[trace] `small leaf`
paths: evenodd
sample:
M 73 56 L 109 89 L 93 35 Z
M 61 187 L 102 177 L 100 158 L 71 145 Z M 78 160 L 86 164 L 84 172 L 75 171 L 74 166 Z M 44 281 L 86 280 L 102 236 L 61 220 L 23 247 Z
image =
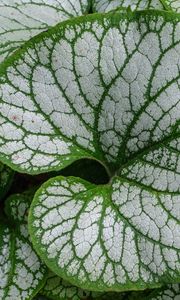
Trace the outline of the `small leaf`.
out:
M 163 6 L 163 1 L 159 0 L 130 0 L 132 1 L 126 0 L 93 0 L 93 11 L 100 12 L 108 12 L 114 9 L 121 8 L 119 7 L 125 8 L 129 8 L 129 7 L 133 10 L 154 9 L 161 9 L 161 10 L 165 8 L 164 4 Z M 177 1 L 179 0 L 174 0 L 174 2 Z
M 42 294 L 53 300 L 112 300 L 110 299 L 115 300 L 113 299 L 120 300 L 125 300 L 125 294 L 123 293 L 104 293 L 90 292 L 79 288 L 70 284 L 51 272 L 50 271 L 45 285 L 41 291 L 39 292 Z
M 89 7 L 88 0 L 59 0 L 53 1 L 43 0 L 37 1 L 27 0 L 25 1 L 21 0 L 17 1 L 11 0 L 2 0 L 0 4 L 0 62 L 4 60 L 8 56 L 23 44 L 23 43 L 39 33 L 48 29 L 49 27 L 67 19 L 81 15 L 86 13 Z
M 8 167 L 0 163 L 0 200 L 5 196 L 9 189 L 11 185 L 13 179 L 14 171 Z
M 7 225 L 0 221 L 0 234 L 1 238 L 0 243 L 0 295 L 0 300 L 30 300 L 40 290 L 44 283 L 47 269 L 41 262 L 32 247 L 28 234 L 26 221 L 24 219 L 27 214 L 27 210 L 29 206 L 29 202 L 26 197 L 16 195 L 12 195 L 6 202 L 6 209 L 11 225 Z M 12 227 L 12 221 L 14 221 L 14 225 Z

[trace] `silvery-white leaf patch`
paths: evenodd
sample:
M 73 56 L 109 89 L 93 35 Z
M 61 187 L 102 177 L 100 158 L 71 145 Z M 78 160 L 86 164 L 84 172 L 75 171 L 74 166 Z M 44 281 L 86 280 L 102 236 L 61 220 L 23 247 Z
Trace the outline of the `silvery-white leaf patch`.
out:
M 114 9 L 121 8 L 130 8 L 133 10 L 152 9 L 164 10 L 169 10 L 169 9 L 176 12 L 180 12 L 180 1 L 178 0 L 94 0 L 93 3 L 93 10 L 99 12 L 108 12 Z
M 0 3 L 0 62 L 2 61 L 13 52 L 26 41 L 42 31 L 46 31 L 49 27 L 67 19 L 81 15 L 86 13 L 89 7 L 88 0 L 55 0 L 51 1 L 47 0 L 34 0 L 36 1 L 28 0 L 1 0 Z
M 125 293 L 100 293 L 83 290 L 65 281 L 56 275 L 51 272 L 50 271 L 46 282 L 46 283 L 40 293 L 46 296 L 50 299 L 57 300 L 69 300 L 67 299 L 74 300 L 84 300 L 88 299 L 95 300 L 115 300 L 113 299 L 120 300 L 125 300 Z
M 1 162 L 0 164 L 0 199 L 2 199 L 8 191 L 11 185 L 13 179 L 14 171 L 8 167 L 4 165 Z
M 45 282 L 46 268 L 41 262 L 39 258 L 33 249 L 30 241 L 29 240 L 26 217 L 29 206 L 29 200 L 26 196 L 20 195 L 13 195 L 7 199 L 6 206 L 6 212 L 11 222 L 9 226 L 3 221 L 0 222 L 0 237 L 1 235 L 0 243 L 0 300 L 28 300 L 33 298 L 41 288 Z
M 177 12 L 180 13 L 180 1 L 178 0 L 163 0 L 166 1 L 166 2 L 172 10 Z
M 162 0 L 93 0 L 93 10 L 99 12 L 108 12 L 114 9 L 121 8 L 121 7 L 126 8 L 130 8 L 133 10 L 152 9 L 158 9 L 162 10 L 166 8 L 166 6 L 164 5 Z M 174 0 L 174 2 L 180 1 L 178 0 Z

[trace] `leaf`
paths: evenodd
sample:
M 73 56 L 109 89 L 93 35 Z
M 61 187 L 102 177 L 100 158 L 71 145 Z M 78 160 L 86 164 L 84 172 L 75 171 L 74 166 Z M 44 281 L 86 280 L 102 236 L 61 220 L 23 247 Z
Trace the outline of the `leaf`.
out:
M 164 5 L 162 0 L 119 0 L 93 0 L 93 11 L 100 12 L 108 12 L 114 9 L 116 9 L 120 7 L 128 8 L 129 7 L 133 10 L 152 9 L 158 9 L 162 10 L 165 9 L 165 5 Z M 178 1 L 179 0 L 174 0 L 174 2 Z
M 169 13 L 146 12 L 123 14 L 116 12 L 105 15 L 93 15 L 66 22 L 34 39 L 7 61 L 1 69 L 0 100 L 0 158 L 17 171 L 33 174 L 54 170 L 58 170 L 81 158 L 93 158 L 102 162 L 112 173 L 128 160 L 143 150 L 171 136 L 171 132 L 175 130 L 180 115 L 179 90 L 178 82 L 179 78 L 179 16 Z
M 0 61 L 2 61 L 13 52 L 26 41 L 37 34 L 48 29 L 49 27 L 67 19 L 81 15 L 86 13 L 89 7 L 88 0 L 57 0 L 53 1 L 43 0 L 34 0 L 36 1 L 28 0 L 25 1 L 21 0 L 16 1 L 12 0 L 2 0 L 0 4 Z
M 179 0 L 163 0 L 168 4 L 166 5 L 170 5 L 169 6 L 172 10 L 177 12 L 180 13 L 180 4 Z
M 29 219 L 31 236 L 35 248 L 47 265 L 60 276 L 76 285 L 92 290 L 106 291 L 110 290 L 119 291 L 131 289 L 142 289 L 156 287 L 161 282 L 172 282 L 178 280 L 180 271 L 179 240 L 179 196 L 167 192 L 155 191 L 123 178 L 115 177 L 111 185 L 103 186 L 96 186 L 80 179 L 71 177 L 67 178 L 59 177 L 47 181 L 38 191 L 31 206 Z
M 21 172 L 38 173 L 62 168 L 81 158 L 93 158 L 100 161 L 111 173 L 110 184 L 103 186 L 97 186 L 76 178 L 59 178 L 48 181 L 36 195 L 30 208 L 29 229 L 35 249 L 50 269 L 65 280 L 84 289 L 98 291 L 112 291 L 139 290 L 147 288 L 159 287 L 161 284 L 175 282 L 179 279 L 180 272 L 179 203 L 180 185 L 179 164 L 180 134 L 179 129 L 180 113 L 179 68 L 180 38 L 179 17 L 176 13 L 148 12 L 98 14 L 68 21 L 33 39 L 21 50 L 5 63 L 2 69 L 0 90 L 2 99 L 0 104 L 1 120 L 0 134 L 2 142 L 0 146 L 1 158 Z
M 0 163 L 0 201 L 3 198 L 8 191 L 11 185 L 13 179 L 14 171 L 8 167 Z
M 79 288 L 70 284 L 51 272 L 50 271 L 45 285 L 41 291 L 40 292 L 41 294 L 46 296 L 50 299 L 57 300 L 105 300 L 115 300 L 113 299 L 119 300 L 123 300 L 127 299 L 124 293 L 99 293 L 86 291 Z
M 0 244 L 0 300 L 20 300 L 32 299 L 42 287 L 45 282 L 46 269 L 45 265 L 43 265 L 33 249 L 30 241 L 29 240 L 27 226 L 27 210 L 29 207 L 30 201 L 26 196 L 20 195 L 11 195 L 6 202 L 6 212 L 9 218 L 9 225 L 1 220 L 0 225 L 0 237 L 1 235 Z

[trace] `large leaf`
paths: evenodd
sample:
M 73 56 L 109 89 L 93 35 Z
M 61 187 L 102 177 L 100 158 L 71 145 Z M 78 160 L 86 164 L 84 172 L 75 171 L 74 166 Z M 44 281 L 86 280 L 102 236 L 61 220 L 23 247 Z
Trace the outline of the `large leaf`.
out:
M 30 174 L 59 169 L 80 158 L 87 157 L 98 159 L 113 171 L 132 157 L 150 146 L 155 147 L 157 143 L 167 139 L 175 129 L 180 115 L 179 88 L 178 84 L 179 76 L 179 37 L 180 33 L 179 16 L 168 13 L 138 13 L 120 14 L 119 12 L 106 15 L 94 15 L 66 22 L 45 33 L 28 43 L 1 67 L 0 102 L 0 155 L 1 159 L 18 171 L 32 173 Z
M 63 280 L 62 279 L 51 272 L 50 271 L 46 282 L 46 283 L 40 293 L 46 296 L 50 299 L 57 300 L 115 300 L 113 299 L 119 300 L 123 300 L 127 299 L 127 294 L 123 293 L 101 293 L 91 292 L 84 290 L 72 285 L 69 283 Z
M 0 163 L 0 201 L 3 198 L 8 191 L 11 185 L 13 179 L 14 171 L 8 167 Z
M 38 173 L 62 168 L 79 158 L 88 157 L 101 161 L 113 176 L 107 186 L 97 186 L 76 178 L 62 178 L 52 179 L 42 187 L 36 195 L 31 208 L 30 217 L 30 230 L 35 249 L 50 268 L 61 277 L 82 288 L 100 291 L 118 291 L 158 286 L 162 283 L 178 281 L 180 273 L 179 200 L 180 189 L 179 158 L 180 140 L 179 136 L 180 106 L 179 76 L 180 30 L 179 15 L 153 11 L 136 13 L 115 12 L 104 15 L 93 15 L 66 22 L 32 40 L 3 66 L 1 76 L 1 126 L 0 130 L 1 142 L 0 148 L 1 158 L 21 172 Z
M 50 268 L 59 275 L 77 285 L 96 290 L 117 290 L 139 289 L 156 286 L 160 282 L 178 281 L 180 270 L 179 243 L 179 197 L 170 193 L 152 190 L 140 185 L 119 177 L 115 178 L 110 186 L 97 186 L 76 178 L 66 178 L 58 177 L 45 183 L 36 195 L 31 208 L 30 219 L 30 230 L 36 250 Z
M 163 2 L 163 0 L 92 0 L 93 2 L 93 11 L 102 12 L 108 12 L 114 9 L 121 8 L 121 7 L 126 8 L 130 7 L 133 10 L 152 9 L 165 9 L 166 7 L 166 6 Z M 174 2 L 180 1 L 178 0 L 174 0 Z
M 24 195 L 14 195 L 9 197 L 6 203 L 6 212 L 9 218 L 9 225 L 2 221 L 0 223 L 0 237 L 1 235 L 0 244 L 0 300 L 26 300 L 32 299 L 41 288 L 45 282 L 46 268 L 41 262 L 33 249 L 28 237 L 27 224 L 27 211 L 30 205 L 29 198 Z
M 36 1 L 28 0 L 17 0 L 19 1 L 11 0 L 1 0 L 0 5 L 0 61 L 1 61 L 8 56 L 21 45 L 32 37 L 42 31 L 47 30 L 51 26 L 55 24 L 70 18 L 81 15 L 87 12 L 89 7 L 88 0 L 57 0 L 53 1 L 45 0 L 34 0 Z

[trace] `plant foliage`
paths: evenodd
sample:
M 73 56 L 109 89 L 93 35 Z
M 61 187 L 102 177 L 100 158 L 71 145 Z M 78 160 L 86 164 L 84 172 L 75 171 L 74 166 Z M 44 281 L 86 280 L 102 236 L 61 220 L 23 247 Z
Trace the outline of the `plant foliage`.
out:
M 5 0 L 0 2 L 0 174 L 0 197 L 1 201 L 0 230 L 0 300 L 11 300 L 52 299 L 57 300 L 153 300 L 180 299 L 180 111 L 180 6 L 178 0 L 64 0 L 43 1 L 19 0 Z M 14 194 L 16 187 L 21 193 Z

